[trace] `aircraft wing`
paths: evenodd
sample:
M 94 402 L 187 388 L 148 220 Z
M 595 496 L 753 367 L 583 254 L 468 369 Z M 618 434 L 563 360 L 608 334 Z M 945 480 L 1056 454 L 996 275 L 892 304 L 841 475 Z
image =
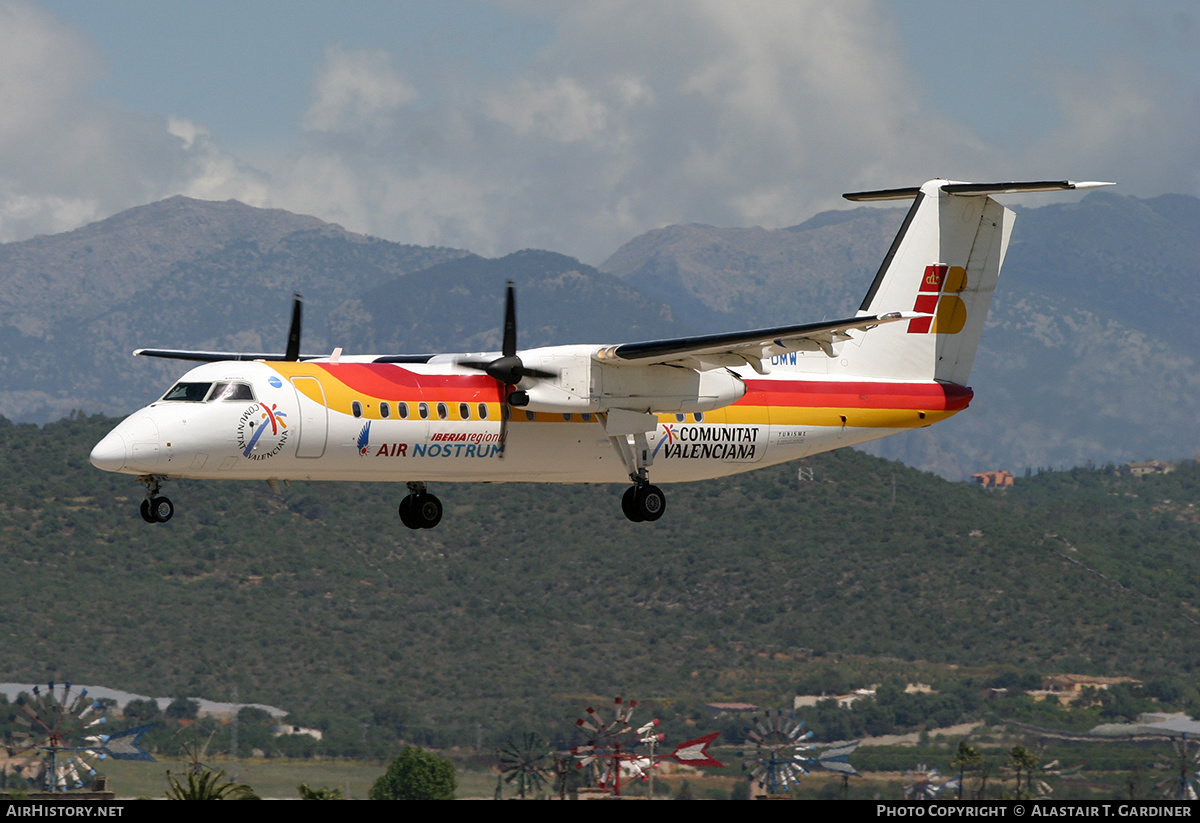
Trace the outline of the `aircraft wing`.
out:
M 604 348 L 596 355 L 599 360 L 614 364 L 649 365 L 662 364 L 677 365 L 703 370 L 748 365 L 761 373 L 766 373 L 762 361 L 773 356 L 804 350 L 822 350 L 832 357 L 834 344 L 852 339 L 851 331 L 866 330 L 882 324 L 926 316 L 911 312 L 891 312 L 886 314 L 865 316 L 807 324 L 625 344 Z

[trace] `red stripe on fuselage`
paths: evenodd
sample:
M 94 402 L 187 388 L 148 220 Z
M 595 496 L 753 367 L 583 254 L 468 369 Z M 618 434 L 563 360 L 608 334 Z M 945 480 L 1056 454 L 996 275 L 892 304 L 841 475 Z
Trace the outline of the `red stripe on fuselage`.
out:
M 764 380 L 746 379 L 747 393 L 736 405 L 823 408 L 909 409 L 935 411 L 960 411 L 967 408 L 973 396 L 970 387 L 932 382 L 913 383 L 821 381 L 809 380 Z M 389 401 L 472 401 L 499 402 L 501 398 L 498 383 L 486 375 L 439 374 L 418 373 L 393 364 L 348 364 L 316 364 L 352 391 Z
M 500 388 L 496 381 L 486 375 L 426 374 L 414 372 L 392 364 L 315 364 L 353 391 L 383 400 L 396 401 L 427 400 L 500 402 Z
M 970 388 L 957 385 L 932 382 L 916 383 L 854 382 L 773 380 L 746 380 L 747 393 L 736 405 L 825 408 L 909 409 L 935 411 L 960 411 L 967 408 L 974 394 Z

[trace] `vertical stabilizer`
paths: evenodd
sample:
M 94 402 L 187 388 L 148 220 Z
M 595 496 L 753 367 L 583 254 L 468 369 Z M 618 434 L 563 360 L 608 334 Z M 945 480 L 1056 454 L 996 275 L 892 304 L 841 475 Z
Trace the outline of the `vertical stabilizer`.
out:
M 1011 234 L 1015 214 L 992 199 L 991 194 L 1077 189 L 1110 184 L 1061 181 L 983 184 L 935 180 L 916 188 L 846 194 L 847 199 L 858 201 L 913 199 L 912 205 L 859 310 L 859 316 L 899 312 L 917 312 L 925 316 L 878 327 L 846 344 L 841 351 L 841 372 L 866 377 L 940 381 L 966 385 Z

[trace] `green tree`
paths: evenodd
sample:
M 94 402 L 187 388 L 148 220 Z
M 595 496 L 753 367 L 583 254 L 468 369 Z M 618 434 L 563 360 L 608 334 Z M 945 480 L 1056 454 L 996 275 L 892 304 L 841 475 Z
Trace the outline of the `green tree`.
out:
M 958 787 L 958 798 L 960 801 L 963 797 L 966 771 L 978 768 L 983 762 L 982 755 L 976 747 L 963 740 L 959 744 L 954 758 L 951 763 L 952 767 L 957 768 L 959 772 Z
M 1033 772 L 1039 766 L 1035 755 L 1024 746 L 1016 745 L 1008 752 L 1008 766 L 1015 771 L 1016 783 L 1016 800 L 1033 798 L 1032 780 Z M 1025 773 L 1027 786 L 1023 792 L 1021 785 L 1022 772 Z
M 134 699 L 127 702 L 122 712 L 124 718 L 133 722 L 144 723 L 158 721 L 163 715 L 156 701 L 152 700 Z
M 298 791 L 302 800 L 346 800 L 343 790 L 339 788 L 323 787 L 310 787 L 306 784 L 299 784 Z
M 399 756 L 391 762 L 385 774 L 376 781 L 368 794 L 371 800 L 455 800 L 456 782 L 454 763 L 450 760 L 413 746 L 406 746 Z
M 185 719 L 196 719 L 200 705 L 198 701 L 181 697 L 173 700 L 166 709 L 164 713 L 166 717 L 174 720 Z
M 199 774 L 193 773 L 186 774 L 186 781 L 167 772 L 168 789 L 166 794 L 167 800 L 255 800 L 260 799 L 248 785 L 224 782 L 225 772 L 203 768 Z

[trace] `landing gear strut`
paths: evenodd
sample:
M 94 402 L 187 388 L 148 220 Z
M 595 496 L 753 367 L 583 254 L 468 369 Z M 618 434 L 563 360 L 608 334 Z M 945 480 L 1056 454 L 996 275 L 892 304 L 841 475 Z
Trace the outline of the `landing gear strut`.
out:
M 653 462 L 653 452 L 649 447 L 646 431 L 638 431 L 635 425 L 633 433 L 618 433 L 609 435 L 610 441 L 627 468 L 630 478 L 634 485 L 627 489 L 622 498 L 622 511 L 631 522 L 654 522 L 664 514 L 666 505 L 665 496 L 659 488 L 649 483 L 648 468 Z M 654 420 L 647 415 L 649 421 Z
M 401 502 L 399 506 L 399 515 L 403 524 L 410 529 L 431 529 L 438 525 L 442 517 L 443 508 L 439 499 L 426 491 L 426 485 L 422 482 L 408 482 L 407 486 L 410 492 Z
M 159 494 L 162 480 L 166 479 L 153 475 L 144 475 L 137 478 L 147 486 L 147 495 L 140 505 L 140 514 L 147 523 L 165 523 L 172 518 L 174 511 L 173 503 L 166 497 Z

